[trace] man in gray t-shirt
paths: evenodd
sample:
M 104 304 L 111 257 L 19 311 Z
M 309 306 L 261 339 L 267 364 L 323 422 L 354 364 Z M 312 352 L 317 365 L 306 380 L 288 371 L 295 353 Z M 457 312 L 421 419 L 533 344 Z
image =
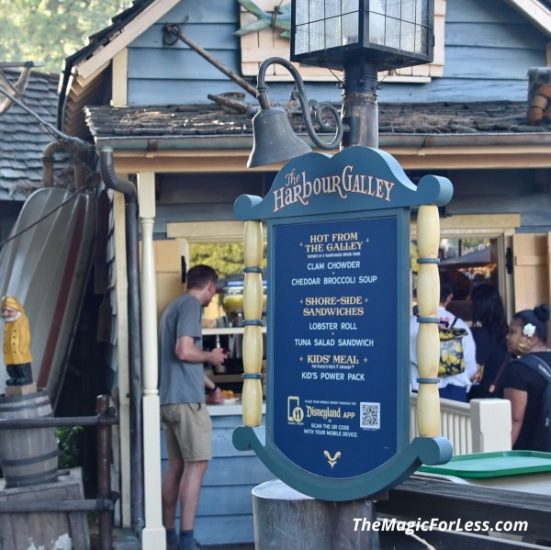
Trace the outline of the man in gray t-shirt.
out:
M 199 265 L 190 269 L 187 275 L 187 291 L 168 305 L 162 314 L 159 323 L 159 388 L 161 408 L 161 417 L 165 429 L 168 458 L 168 465 L 162 487 L 163 515 L 163 524 L 167 532 L 167 550 L 192 550 L 198 546 L 192 537 L 201 484 L 211 455 L 211 440 L 212 426 L 205 402 L 205 389 L 214 395 L 215 402 L 221 391 L 204 374 L 203 365 L 207 362 L 215 366 L 222 364 L 225 358 L 225 351 L 219 347 L 207 352 L 202 349 L 201 320 L 203 307 L 209 304 L 216 290 L 218 276 L 210 266 Z M 175 510 L 179 499 L 181 512 L 179 538 L 175 529 Z
M 202 306 L 198 299 L 192 295 L 186 293 L 176 299 L 166 307 L 162 315 L 160 323 L 159 343 L 160 365 L 160 401 L 161 405 L 185 403 L 205 403 L 203 362 L 191 362 L 177 356 L 175 344 L 179 338 L 185 336 L 190 337 L 197 348 L 202 351 L 202 339 L 201 328 Z

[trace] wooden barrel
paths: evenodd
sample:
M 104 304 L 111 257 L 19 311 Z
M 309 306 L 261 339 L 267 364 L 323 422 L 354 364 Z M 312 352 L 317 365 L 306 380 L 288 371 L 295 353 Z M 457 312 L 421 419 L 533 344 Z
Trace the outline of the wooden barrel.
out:
M 30 428 L 28 429 L 8 429 L 0 430 L 0 463 L 6 483 L 6 488 L 28 486 L 57 480 L 58 453 L 55 428 Z M 53 416 L 52 410 L 46 390 L 25 395 L 9 396 L 0 395 L 0 420 L 32 419 Z

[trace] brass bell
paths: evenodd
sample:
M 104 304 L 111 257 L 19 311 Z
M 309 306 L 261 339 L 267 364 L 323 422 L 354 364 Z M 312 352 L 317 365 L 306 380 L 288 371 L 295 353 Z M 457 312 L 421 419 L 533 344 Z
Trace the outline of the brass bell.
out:
M 269 107 L 258 112 L 253 118 L 253 148 L 247 164 L 249 168 L 288 160 L 303 155 L 313 150 L 294 133 L 286 113 L 280 109 Z

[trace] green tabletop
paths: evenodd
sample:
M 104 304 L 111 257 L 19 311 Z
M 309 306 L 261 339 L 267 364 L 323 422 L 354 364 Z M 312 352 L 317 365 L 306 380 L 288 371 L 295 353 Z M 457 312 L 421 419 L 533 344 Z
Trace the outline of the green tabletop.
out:
M 551 473 L 551 453 L 518 450 L 520 451 L 508 451 L 484 453 L 455 456 L 447 464 L 435 466 L 423 466 L 417 471 L 445 475 L 451 475 L 463 478 L 491 478 L 549 472 Z

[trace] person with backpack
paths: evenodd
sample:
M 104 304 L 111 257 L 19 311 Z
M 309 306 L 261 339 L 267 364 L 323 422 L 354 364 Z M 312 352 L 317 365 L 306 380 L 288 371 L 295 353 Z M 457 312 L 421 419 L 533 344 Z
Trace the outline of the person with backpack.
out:
M 512 417 L 512 443 L 513 449 L 544 451 L 551 451 L 551 350 L 547 345 L 547 326 L 550 310 L 548 304 L 542 304 L 533 309 L 523 310 L 514 314 L 510 324 L 506 340 L 508 349 L 516 358 L 510 362 L 505 372 L 503 381 L 504 397 L 511 401 Z
M 439 319 L 439 330 L 441 330 L 441 364 L 453 354 L 447 352 L 443 353 L 444 345 L 442 333 L 454 331 L 462 335 L 456 339 L 456 350 L 452 361 L 456 359 L 459 367 L 455 370 L 453 364 L 449 366 L 456 374 L 442 374 L 439 368 L 439 395 L 443 398 L 464 402 L 468 402 L 468 392 L 471 386 L 471 379 L 475 377 L 478 369 L 476 361 L 476 351 L 474 339 L 467 323 L 450 312 L 447 307 L 453 298 L 453 287 L 446 273 L 440 273 L 440 305 L 437 312 Z M 419 385 L 418 381 L 419 373 L 417 366 L 417 348 L 418 318 L 414 315 L 410 320 L 410 352 L 411 374 L 411 388 L 414 392 L 418 391 Z

